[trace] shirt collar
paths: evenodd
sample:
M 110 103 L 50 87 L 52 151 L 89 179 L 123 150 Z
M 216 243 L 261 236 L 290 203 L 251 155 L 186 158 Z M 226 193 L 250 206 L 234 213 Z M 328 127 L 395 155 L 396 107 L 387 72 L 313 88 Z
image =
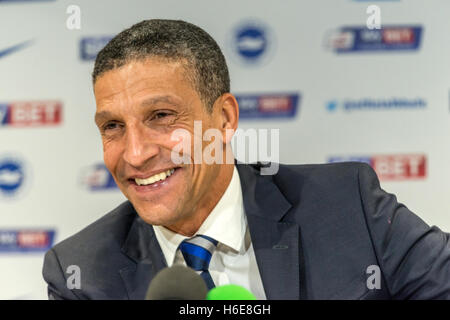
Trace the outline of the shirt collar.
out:
M 240 179 L 237 169 L 234 167 L 232 178 L 228 186 L 220 200 L 199 228 L 195 235 L 202 234 L 213 238 L 221 244 L 231 248 L 237 252 L 241 253 L 245 252 L 244 240 L 247 224 L 245 217 Z M 177 249 L 180 243 L 188 237 L 176 233 L 162 226 L 153 226 L 159 243 L 167 262 L 169 266 L 173 263 Z

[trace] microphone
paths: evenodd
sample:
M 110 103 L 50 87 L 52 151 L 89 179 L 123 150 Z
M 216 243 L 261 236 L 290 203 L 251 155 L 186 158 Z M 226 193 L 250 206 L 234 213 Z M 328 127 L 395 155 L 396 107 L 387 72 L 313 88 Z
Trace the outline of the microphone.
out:
M 157 274 L 153 279 L 150 284 L 146 294 L 145 300 L 204 300 L 207 294 L 207 288 L 203 278 L 190 268 L 180 265 L 175 265 L 169 268 L 165 268 L 159 272 Z
M 237 285 L 229 284 L 214 288 L 208 292 L 207 297 L 206 295 L 206 300 L 257 300 L 255 296 L 251 292 L 244 288 Z

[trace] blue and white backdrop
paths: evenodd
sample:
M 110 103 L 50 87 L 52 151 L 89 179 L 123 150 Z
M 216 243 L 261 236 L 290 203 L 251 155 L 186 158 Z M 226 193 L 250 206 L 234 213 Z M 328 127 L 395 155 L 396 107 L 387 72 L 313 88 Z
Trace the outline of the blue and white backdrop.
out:
M 44 252 L 54 244 L 75 233 L 125 200 L 103 165 L 101 141 L 93 120 L 95 104 L 91 83 L 94 56 L 113 35 L 139 21 L 152 18 L 182 19 L 201 26 L 215 38 L 225 53 L 231 74 L 233 92 L 238 98 L 241 108 L 240 128 L 279 129 L 279 161 L 286 163 L 322 163 L 351 160 L 367 162 L 377 171 L 384 189 L 391 192 L 429 224 L 450 231 L 450 123 L 449 104 L 450 82 L 450 1 L 444 0 L 354 1 L 350 0 L 218 1 L 71 0 L 41 1 L 0 0 L 0 299 L 46 299 L 46 286 L 41 275 Z

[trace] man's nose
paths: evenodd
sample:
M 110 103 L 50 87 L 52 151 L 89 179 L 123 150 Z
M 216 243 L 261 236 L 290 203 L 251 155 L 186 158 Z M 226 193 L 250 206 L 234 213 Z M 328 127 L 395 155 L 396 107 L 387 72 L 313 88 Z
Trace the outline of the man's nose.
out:
M 145 165 L 148 160 L 156 156 L 159 152 L 159 147 L 154 141 L 154 137 L 146 131 L 146 129 L 141 126 L 137 125 L 132 127 L 127 128 L 125 142 L 125 150 L 123 154 L 123 158 L 127 163 L 136 168 L 139 168 Z

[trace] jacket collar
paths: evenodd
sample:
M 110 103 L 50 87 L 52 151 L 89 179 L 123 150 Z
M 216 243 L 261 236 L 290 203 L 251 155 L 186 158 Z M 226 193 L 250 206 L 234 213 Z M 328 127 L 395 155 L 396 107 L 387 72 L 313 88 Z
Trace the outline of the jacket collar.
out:
M 119 272 L 124 282 L 129 299 L 134 300 L 139 300 L 144 299 L 151 280 L 158 272 L 167 266 L 164 256 L 154 233 L 153 227 L 142 220 L 136 212 L 136 216 L 127 236 L 121 248 L 122 252 L 134 262 L 128 266 L 119 270 Z
M 273 180 L 273 176 L 269 175 L 261 175 L 260 172 L 261 164 L 251 165 L 237 163 L 236 167 L 237 167 L 240 177 L 245 208 L 247 214 L 255 215 L 255 216 L 273 221 L 281 221 L 282 219 L 291 207 L 291 205 L 281 192 Z
M 299 225 L 287 219 L 287 215 L 292 207 L 278 187 L 274 180 L 275 176 L 266 176 L 260 175 L 260 165 L 251 166 L 242 164 L 237 166 L 240 175 L 245 209 L 248 221 L 252 243 L 267 299 L 300 299 L 300 291 L 300 273 L 304 271 L 300 266 L 301 246 L 299 239 Z

